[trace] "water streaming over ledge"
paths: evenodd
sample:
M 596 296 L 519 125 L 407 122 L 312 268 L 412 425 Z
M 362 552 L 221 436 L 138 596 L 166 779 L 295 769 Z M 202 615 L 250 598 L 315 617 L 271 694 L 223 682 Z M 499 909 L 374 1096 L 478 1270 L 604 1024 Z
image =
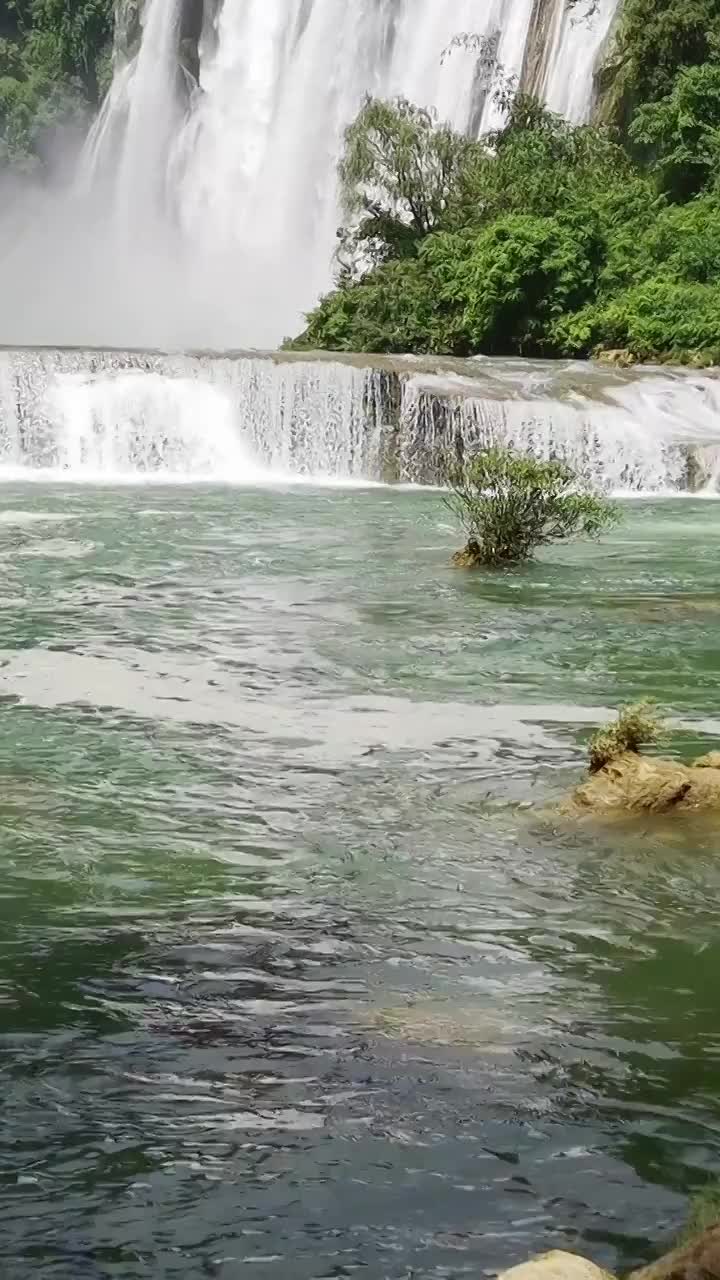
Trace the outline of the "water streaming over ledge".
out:
M 612 491 L 672 493 L 688 488 L 690 459 L 694 487 L 715 491 L 720 455 L 720 381 L 714 375 L 675 370 L 618 371 L 584 363 L 511 361 L 424 361 L 410 359 L 303 357 L 27 349 L 0 351 L 0 466 L 2 475 L 113 482 L 149 479 L 244 484 L 302 481 L 438 483 L 447 456 L 493 442 L 506 442 L 542 457 L 559 456 L 599 486 Z

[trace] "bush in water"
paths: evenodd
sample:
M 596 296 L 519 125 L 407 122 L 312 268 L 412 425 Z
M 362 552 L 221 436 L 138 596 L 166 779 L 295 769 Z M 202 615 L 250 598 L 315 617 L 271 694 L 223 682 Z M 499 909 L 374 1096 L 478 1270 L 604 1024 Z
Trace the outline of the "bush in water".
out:
M 642 747 L 659 744 L 665 737 L 665 723 L 655 703 L 649 700 L 642 700 L 622 708 L 615 723 L 596 732 L 590 739 L 589 748 L 590 773 L 598 772 L 613 760 L 627 753 L 639 754 Z
M 618 520 L 618 510 L 615 505 L 586 489 L 570 467 L 558 460 L 543 461 L 497 446 L 478 453 L 449 471 L 447 504 L 464 526 L 468 539 L 466 546 L 455 558 L 455 563 L 464 567 L 482 565 L 491 567 L 528 561 L 538 547 L 577 536 L 595 537 Z

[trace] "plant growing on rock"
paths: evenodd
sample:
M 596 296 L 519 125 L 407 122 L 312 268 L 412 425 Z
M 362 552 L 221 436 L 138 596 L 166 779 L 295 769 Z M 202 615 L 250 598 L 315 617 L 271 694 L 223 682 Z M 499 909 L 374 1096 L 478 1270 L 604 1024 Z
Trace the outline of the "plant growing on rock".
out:
M 588 489 L 569 466 L 556 459 L 545 461 L 519 453 L 508 447 L 494 446 L 480 452 L 449 470 L 447 504 L 462 524 L 467 534 L 467 545 L 453 559 L 461 567 L 512 565 L 528 561 L 538 547 L 578 536 L 595 537 L 615 523 L 619 515 L 617 507 Z
M 590 773 L 597 773 L 613 760 L 627 753 L 639 754 L 643 747 L 656 745 L 664 739 L 666 731 L 665 722 L 655 703 L 650 700 L 642 700 L 620 709 L 615 723 L 596 732 L 589 741 Z

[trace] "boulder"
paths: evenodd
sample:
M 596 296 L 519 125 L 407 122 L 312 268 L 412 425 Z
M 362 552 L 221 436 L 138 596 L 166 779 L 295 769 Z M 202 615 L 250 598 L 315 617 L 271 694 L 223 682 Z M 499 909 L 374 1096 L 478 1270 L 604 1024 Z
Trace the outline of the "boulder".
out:
M 554 1250 L 538 1256 L 526 1262 L 516 1266 L 502 1273 L 498 1280 L 612 1280 L 611 1275 L 591 1262 L 577 1255 L 558 1250 Z
M 720 751 L 711 751 L 693 761 L 693 768 L 698 769 L 704 768 L 707 769 L 716 769 L 720 770 Z
M 585 780 L 562 807 L 564 811 L 576 816 L 586 813 L 611 816 L 624 813 L 667 813 L 671 811 L 720 811 L 720 767 L 710 762 L 717 753 L 703 759 L 708 763 L 690 766 L 672 760 L 646 757 L 628 752 L 617 757 Z
M 720 1280 L 720 1225 L 716 1224 L 691 1241 L 666 1254 L 655 1262 L 633 1273 L 629 1280 Z

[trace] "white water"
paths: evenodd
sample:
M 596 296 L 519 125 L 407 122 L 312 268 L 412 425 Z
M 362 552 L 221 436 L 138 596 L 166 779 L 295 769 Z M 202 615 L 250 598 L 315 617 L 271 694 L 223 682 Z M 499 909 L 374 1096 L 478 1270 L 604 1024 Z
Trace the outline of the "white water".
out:
M 167 208 L 167 193 L 164 179 L 168 154 L 181 118 L 176 90 L 178 72 L 177 52 L 182 0 L 155 0 L 145 6 L 142 16 L 143 35 L 137 58 L 129 65 L 120 58 L 110 91 L 86 146 L 86 159 L 83 175 L 89 186 L 95 177 L 109 183 L 112 194 L 111 216 L 115 225 L 119 247 L 127 253 L 132 253 L 134 238 L 146 236 L 149 228 L 155 229 Z
M 716 492 L 720 453 L 720 380 L 682 371 L 640 371 L 629 374 L 585 366 L 496 360 L 450 367 L 441 374 L 420 373 L 417 361 L 401 360 L 378 370 L 327 360 L 278 361 L 261 357 L 165 356 L 132 352 L 0 351 L 0 480 L 20 477 L 108 483 L 148 480 L 253 484 L 311 481 L 344 484 L 392 479 L 412 484 L 438 481 L 440 460 L 461 440 L 466 449 L 501 441 L 543 457 L 560 456 L 602 489 L 624 492 L 678 493 L 685 484 L 688 445 L 699 446 L 709 491 Z
M 87 333 L 87 315 L 98 307 L 97 298 L 69 299 L 64 340 L 182 346 L 270 347 L 301 327 L 303 314 L 330 283 L 336 229 L 340 221 L 336 172 L 344 130 L 366 95 L 402 96 L 435 109 L 441 119 L 478 136 L 500 122 L 478 51 L 450 46 L 457 35 L 468 32 L 492 41 L 504 74 L 520 76 L 528 50 L 534 0 L 220 0 L 200 46 L 200 83 L 188 103 L 179 94 L 178 47 L 181 0 L 145 0 L 142 44 L 131 64 L 118 57 L 114 82 L 86 149 L 81 188 L 99 204 L 97 235 L 101 241 L 94 281 L 105 312 Z M 565 0 L 545 0 L 548 18 L 541 68 L 541 89 L 551 106 L 580 121 L 590 113 L 594 64 L 618 0 L 603 0 L 590 16 L 577 8 L 569 16 Z M 80 324 L 70 328 L 77 306 Z

